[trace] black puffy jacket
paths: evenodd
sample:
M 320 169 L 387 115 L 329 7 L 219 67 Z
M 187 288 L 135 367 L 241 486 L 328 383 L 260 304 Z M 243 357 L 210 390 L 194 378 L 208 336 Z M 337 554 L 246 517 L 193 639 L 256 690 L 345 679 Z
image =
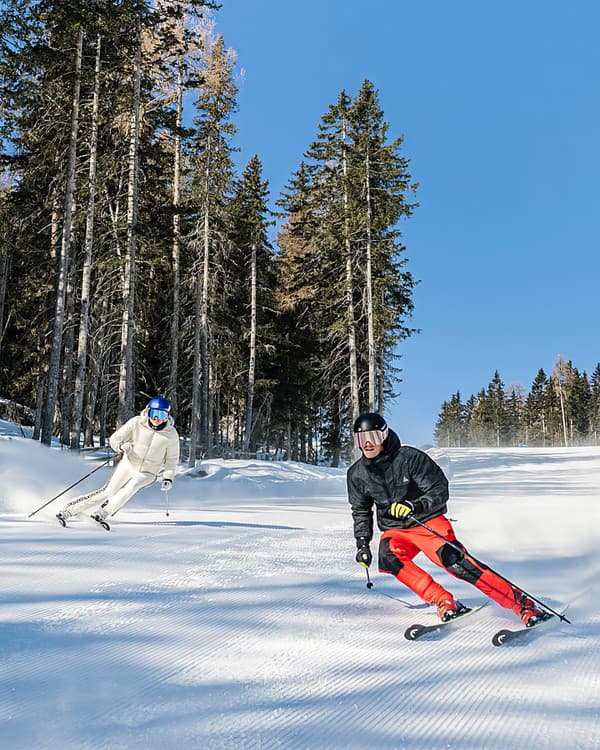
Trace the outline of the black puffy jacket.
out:
M 410 500 L 415 506 L 414 516 L 423 522 L 447 511 L 448 482 L 442 470 L 435 461 L 422 451 L 410 446 L 402 446 L 396 433 L 390 430 L 384 445 L 384 451 L 371 460 L 362 455 L 347 471 L 348 496 L 352 511 L 355 539 L 364 538 L 370 541 L 373 535 L 373 505 L 377 506 L 377 525 L 381 531 L 397 528 L 409 528 L 419 525 L 410 519 L 396 519 L 388 513 L 392 502 Z

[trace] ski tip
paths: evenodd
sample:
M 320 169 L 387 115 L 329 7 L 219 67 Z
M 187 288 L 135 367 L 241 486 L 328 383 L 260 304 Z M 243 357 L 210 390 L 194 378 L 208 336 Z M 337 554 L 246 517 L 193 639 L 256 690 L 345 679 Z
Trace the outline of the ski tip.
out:
M 416 640 L 423 631 L 424 627 L 419 624 L 415 624 L 406 629 L 404 633 L 404 637 L 408 640 Z
M 509 640 L 512 631 L 506 630 L 501 630 L 496 632 L 492 638 L 492 644 L 498 647 L 503 645 L 508 638 Z

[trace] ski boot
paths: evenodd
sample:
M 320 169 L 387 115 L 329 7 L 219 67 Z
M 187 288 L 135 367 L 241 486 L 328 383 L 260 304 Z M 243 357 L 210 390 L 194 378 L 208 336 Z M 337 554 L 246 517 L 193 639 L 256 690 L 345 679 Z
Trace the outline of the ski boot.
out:
M 552 615 L 542 610 L 535 607 L 526 607 L 521 610 L 520 615 L 522 621 L 526 628 L 534 627 L 536 625 L 552 617 Z
M 447 622 L 455 618 L 468 612 L 470 608 L 467 607 L 460 602 L 449 595 L 436 602 L 437 612 L 442 622 Z

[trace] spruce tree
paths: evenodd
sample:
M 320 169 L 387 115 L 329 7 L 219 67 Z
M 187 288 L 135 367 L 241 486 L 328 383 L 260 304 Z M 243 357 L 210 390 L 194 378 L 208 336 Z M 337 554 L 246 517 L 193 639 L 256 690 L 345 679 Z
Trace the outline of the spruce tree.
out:
M 267 205 L 268 195 L 268 183 L 262 177 L 262 165 L 256 154 L 250 161 L 235 186 L 233 197 L 229 205 L 231 247 L 228 259 L 230 271 L 228 275 L 234 279 L 225 308 L 227 312 L 224 328 L 233 335 L 230 345 L 231 349 L 241 349 L 237 358 L 241 365 L 237 372 L 247 372 L 244 397 L 239 403 L 245 403 L 243 450 L 247 451 L 254 447 L 262 431 L 258 427 L 265 418 L 264 404 L 269 392 L 263 383 L 266 370 L 265 364 L 270 358 L 274 348 L 271 319 L 273 278 L 273 257 L 267 233 L 270 222 Z M 257 411 L 255 404 L 257 394 L 262 399 Z
M 590 379 L 590 392 L 591 414 L 591 423 L 590 428 L 591 436 L 595 444 L 600 443 L 600 363 L 598 363 L 595 368 Z
M 377 368 L 377 364 L 392 362 L 398 343 L 415 332 L 405 324 L 413 309 L 412 292 L 415 283 L 410 272 L 406 270 L 405 248 L 401 241 L 400 221 L 411 217 L 417 204 L 409 201 L 408 196 L 416 191 L 418 185 L 413 182 L 409 170 L 409 162 L 402 154 L 403 136 L 388 141 L 389 123 L 385 122 L 377 91 L 370 80 L 365 80 L 353 102 L 350 113 L 351 164 L 352 182 L 354 188 L 353 207 L 355 230 L 357 277 L 364 281 L 359 286 L 363 291 L 360 320 L 366 320 L 361 337 L 368 345 L 361 348 L 363 355 L 362 367 L 368 372 L 368 390 L 362 402 L 368 407 L 383 410 L 385 397 L 393 393 L 394 371 L 391 367 Z M 376 393 L 382 394 L 376 401 Z
M 548 380 L 544 370 L 540 368 L 533 382 L 529 393 L 526 399 L 525 406 L 526 444 L 533 446 L 545 446 L 547 438 L 547 406 L 545 397 L 548 385 Z
M 194 465 L 198 445 L 207 455 L 211 455 L 213 440 L 211 432 L 218 427 L 213 423 L 214 395 L 214 352 L 211 332 L 214 314 L 215 286 L 215 270 L 224 251 L 226 228 L 226 205 L 232 187 L 233 170 L 231 139 L 237 129 L 230 120 L 237 107 L 236 99 L 237 89 L 233 76 L 235 56 L 232 50 L 226 48 L 222 34 L 213 38 L 209 28 L 204 37 L 205 50 L 201 69 L 202 79 L 195 105 L 197 113 L 194 120 L 197 132 L 192 145 L 192 178 L 190 200 L 195 207 L 196 214 L 191 241 L 196 249 L 193 336 L 194 343 L 192 373 L 191 442 L 189 462 Z

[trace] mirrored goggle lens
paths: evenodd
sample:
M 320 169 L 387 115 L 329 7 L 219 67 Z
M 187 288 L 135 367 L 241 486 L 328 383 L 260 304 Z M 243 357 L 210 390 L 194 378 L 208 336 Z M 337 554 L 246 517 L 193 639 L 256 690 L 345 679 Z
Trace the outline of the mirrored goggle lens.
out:
M 383 431 L 379 430 L 373 430 L 371 431 L 366 431 L 358 433 L 354 433 L 354 443 L 355 447 L 362 449 L 367 443 L 371 443 L 373 445 L 382 445 L 387 436 L 387 430 Z
M 162 421 L 166 421 L 168 417 L 168 411 L 161 409 L 149 409 L 149 418 L 154 419 L 152 418 L 157 418 Z

